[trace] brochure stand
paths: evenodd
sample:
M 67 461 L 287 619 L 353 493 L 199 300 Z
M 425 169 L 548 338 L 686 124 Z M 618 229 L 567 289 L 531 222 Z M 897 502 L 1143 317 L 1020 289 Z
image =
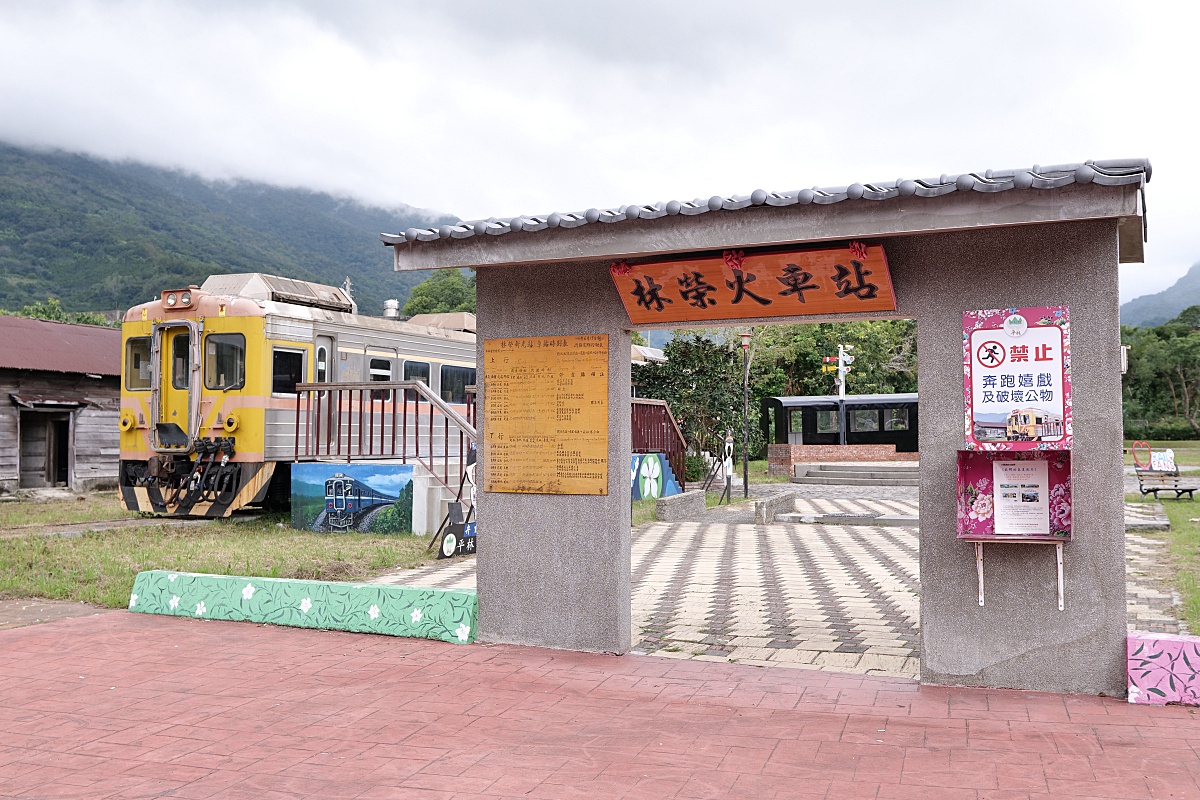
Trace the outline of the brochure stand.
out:
M 1057 566 L 1058 610 L 1064 609 L 1063 544 L 1072 537 L 1071 454 L 1069 450 L 984 451 L 979 450 L 958 451 L 958 538 L 974 544 L 977 576 L 979 606 L 985 606 L 984 545 L 988 543 L 1051 544 L 1055 546 Z M 1023 477 L 1020 470 L 1002 470 L 1007 465 L 1028 465 L 1028 477 Z M 1028 507 L 1030 513 L 1018 514 L 1016 520 L 1007 510 L 1025 511 L 1022 506 Z M 1047 525 L 1042 529 L 1039 522 L 1043 514 Z M 1026 532 L 1009 532 L 1024 527 Z M 1045 532 L 1028 532 L 1039 528 Z

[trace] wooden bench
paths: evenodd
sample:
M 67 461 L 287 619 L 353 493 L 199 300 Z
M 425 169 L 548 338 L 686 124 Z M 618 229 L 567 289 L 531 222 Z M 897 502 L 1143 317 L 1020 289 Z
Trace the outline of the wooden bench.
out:
M 1159 491 L 1174 491 L 1176 499 L 1180 499 L 1184 493 L 1188 494 L 1190 500 L 1194 500 L 1193 492 L 1200 489 L 1200 482 L 1186 480 L 1181 477 L 1178 471 L 1162 471 L 1135 469 L 1139 484 L 1139 489 L 1143 497 L 1148 494 L 1153 494 L 1157 501 Z

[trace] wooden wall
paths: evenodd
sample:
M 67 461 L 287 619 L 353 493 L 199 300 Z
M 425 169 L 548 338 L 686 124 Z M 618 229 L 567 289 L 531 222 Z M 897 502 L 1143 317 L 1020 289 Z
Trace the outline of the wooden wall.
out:
M 86 407 L 69 412 L 72 441 L 70 447 L 70 487 L 77 491 L 116 487 L 119 456 L 119 433 L 118 429 L 120 386 L 118 377 L 90 378 L 84 375 L 34 371 L 0 370 L 0 492 L 14 492 L 21 484 L 19 471 L 27 473 L 27 479 L 34 480 L 33 472 L 44 474 L 44 443 L 38 465 L 20 465 L 21 437 L 19 433 L 20 408 L 12 400 L 11 395 L 52 397 L 66 399 L 82 398 L 89 403 Z

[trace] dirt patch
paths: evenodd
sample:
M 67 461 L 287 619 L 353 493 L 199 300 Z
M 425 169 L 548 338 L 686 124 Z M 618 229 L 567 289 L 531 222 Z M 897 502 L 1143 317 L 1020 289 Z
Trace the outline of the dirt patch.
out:
M 36 598 L 0 600 L 0 629 L 14 628 L 65 619 L 111 613 L 112 610 L 100 608 L 77 601 L 51 600 Z

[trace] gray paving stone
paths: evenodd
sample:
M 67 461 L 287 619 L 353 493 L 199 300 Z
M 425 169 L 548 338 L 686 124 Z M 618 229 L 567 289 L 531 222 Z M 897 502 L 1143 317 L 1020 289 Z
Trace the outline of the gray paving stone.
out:
M 750 503 L 711 509 L 699 520 L 641 525 L 632 536 L 632 607 L 635 651 L 672 657 L 915 677 L 919 674 L 919 612 L 918 535 L 916 527 L 784 524 L 755 525 Z M 1127 533 L 1129 629 L 1158 632 L 1188 632 L 1179 619 L 1179 599 L 1166 585 L 1167 546 L 1162 533 L 1132 530 Z M 918 489 L 909 487 L 804 486 L 796 506 L 816 512 L 917 514 Z M 379 582 L 452 588 L 474 588 L 475 579 L 473 556 L 384 575 Z M 756 494 L 795 489 L 797 485 L 751 486 Z

